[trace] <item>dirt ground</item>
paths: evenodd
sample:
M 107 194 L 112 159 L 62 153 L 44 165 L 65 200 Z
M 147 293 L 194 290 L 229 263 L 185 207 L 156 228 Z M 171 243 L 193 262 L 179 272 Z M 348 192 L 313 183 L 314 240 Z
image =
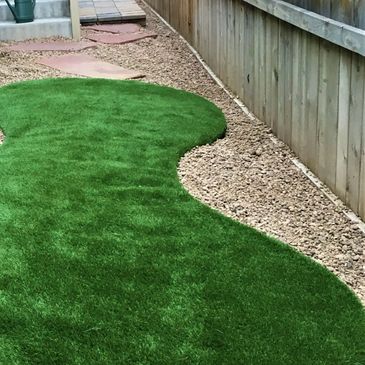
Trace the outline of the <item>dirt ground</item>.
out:
M 145 81 L 184 89 L 201 95 L 217 104 L 224 111 L 228 125 L 227 136 L 213 144 L 196 148 L 185 155 L 179 164 L 179 175 L 183 184 L 191 194 L 210 206 L 239 221 L 252 226 L 287 243 L 326 266 L 348 284 L 365 304 L 365 235 L 357 226 L 344 215 L 342 209 L 336 205 L 314 186 L 292 162 L 293 155 L 289 148 L 274 138 L 269 129 L 261 121 L 248 118 L 236 104 L 214 81 L 181 39 L 152 14 L 148 8 L 144 7 L 147 13 L 147 29 L 157 32 L 158 37 L 124 45 L 108 45 L 100 44 L 94 49 L 89 49 L 78 52 L 91 55 L 105 61 L 145 73 Z M 35 63 L 41 56 L 58 54 L 57 52 L 37 53 L 8 52 L 4 50 L 5 43 L 0 43 L 0 84 L 3 85 L 22 80 L 70 76 Z M 87 32 L 84 28 L 82 32 L 84 38 Z

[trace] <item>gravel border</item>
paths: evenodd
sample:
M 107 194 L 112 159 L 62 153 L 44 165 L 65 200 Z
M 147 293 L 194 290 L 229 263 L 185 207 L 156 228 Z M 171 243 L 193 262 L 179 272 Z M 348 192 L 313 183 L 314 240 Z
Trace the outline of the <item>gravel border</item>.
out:
M 183 89 L 199 94 L 212 101 L 222 109 L 226 116 L 228 127 L 226 137 L 212 144 L 196 148 L 185 155 L 179 163 L 179 176 L 186 189 L 196 198 L 236 220 L 254 227 L 287 243 L 326 266 L 351 287 L 365 305 L 365 236 L 358 226 L 345 217 L 341 209 L 337 206 L 312 184 L 292 162 L 294 155 L 289 148 L 275 138 L 268 127 L 258 120 L 251 120 L 219 86 L 206 71 L 179 36 L 162 23 L 148 8 L 139 2 L 147 14 L 147 29 L 158 34 L 157 39 L 147 39 L 124 45 L 108 45 L 100 44 L 96 49 L 88 49 L 78 52 L 94 56 L 102 60 L 145 73 L 146 81 Z M 70 76 L 34 63 L 40 56 L 63 54 L 58 52 L 32 53 L 6 52 L 0 49 L 0 85 L 22 80 Z M 87 30 L 83 29 L 82 34 L 85 39 Z

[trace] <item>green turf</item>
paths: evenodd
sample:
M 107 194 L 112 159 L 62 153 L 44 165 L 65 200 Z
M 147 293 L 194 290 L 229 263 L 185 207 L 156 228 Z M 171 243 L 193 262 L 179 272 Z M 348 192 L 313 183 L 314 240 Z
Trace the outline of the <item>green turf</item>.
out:
M 196 145 L 210 142 L 225 133 L 224 116 L 214 105 L 199 97 L 180 91 L 136 82 L 67 79 L 39 81 L 13 85 L 0 89 L 0 125 L 7 136 L 0 153 L 0 364 L 149 364 L 274 365 L 301 364 L 356 365 L 365 364 L 365 314 L 362 306 L 349 289 L 326 270 L 287 246 L 222 216 L 192 198 L 179 183 L 176 167 L 181 155 Z

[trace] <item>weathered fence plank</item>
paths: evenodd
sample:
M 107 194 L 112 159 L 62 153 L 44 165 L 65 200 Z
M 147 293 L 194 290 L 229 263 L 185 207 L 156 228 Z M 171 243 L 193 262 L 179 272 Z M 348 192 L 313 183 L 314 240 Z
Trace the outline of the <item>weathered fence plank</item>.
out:
M 239 21 L 240 26 L 239 29 L 239 37 L 240 41 L 239 43 L 239 47 L 236 52 L 238 53 L 239 71 L 238 75 L 240 76 L 235 78 L 240 81 L 239 82 L 240 86 L 238 90 L 238 95 L 243 101 L 244 99 L 244 92 L 245 88 L 244 84 L 245 78 L 245 71 L 246 67 L 245 60 L 245 52 L 246 54 L 245 47 L 245 8 L 242 2 L 239 2 L 240 6 Z
M 244 52 L 245 56 L 244 63 L 247 66 L 243 75 L 244 81 L 244 98 L 245 102 L 249 108 L 253 108 L 253 83 L 254 57 L 254 34 L 253 30 L 254 12 L 254 8 L 248 6 L 245 11 L 245 33 L 244 31 L 245 39 L 245 45 Z
M 336 144 L 338 120 L 338 101 L 339 53 L 339 48 L 327 42 L 322 41 L 320 47 L 320 60 L 319 97 L 318 120 L 318 140 L 319 176 L 331 189 L 335 189 L 336 173 L 336 159 L 337 151 Z
M 283 27 L 285 36 L 284 53 L 284 65 L 283 69 L 284 83 L 284 142 L 291 146 L 292 126 L 292 97 L 293 93 L 292 82 L 293 56 L 293 44 L 292 40 L 294 28 L 292 27 L 287 27 Z
M 307 49 L 308 54 L 307 61 L 307 69 L 308 71 L 306 76 L 307 80 L 306 101 L 306 123 L 308 127 L 307 132 L 307 158 L 305 162 L 312 170 L 312 171 L 318 175 L 318 163 L 317 159 L 318 143 L 318 113 L 319 91 L 319 80 L 320 58 L 319 59 L 320 51 L 320 40 L 310 34 L 306 34 L 308 44 Z
M 358 211 L 361 217 L 365 217 L 365 102 L 364 104 L 363 113 L 362 134 L 361 140 L 362 140 L 361 156 L 360 157 L 361 161 L 360 174 L 359 197 L 359 206 Z
M 293 49 L 292 68 L 293 71 L 292 76 L 293 102 L 292 113 L 292 133 L 291 140 L 294 152 L 299 155 L 300 149 L 300 135 L 301 131 L 300 124 L 300 116 L 302 111 L 300 106 L 301 104 L 301 95 L 302 91 L 301 86 L 301 78 L 302 56 L 302 45 L 300 37 L 301 35 L 299 30 L 295 30 L 292 36 Z
M 337 152 L 336 181 L 336 189 L 337 193 L 341 199 L 346 200 L 347 180 L 348 143 L 349 110 L 350 100 L 351 74 L 351 54 L 341 50 L 339 80 L 339 95 L 338 118 Z
M 235 50 L 233 46 L 234 44 L 234 40 L 235 36 L 234 31 L 234 27 L 235 23 L 233 9 L 233 0 L 227 0 L 227 43 L 226 47 L 227 61 L 226 59 L 227 64 L 226 77 L 225 81 L 227 85 L 232 85 L 233 87 L 234 81 L 234 76 L 235 72 L 234 67 L 234 58 Z
M 271 119 L 269 123 L 274 133 L 277 134 L 278 128 L 278 102 L 277 104 L 278 96 L 278 66 L 279 58 L 278 60 L 279 42 L 279 21 L 276 19 L 270 19 L 269 17 L 268 21 L 270 22 L 268 28 L 271 35 L 271 71 L 270 69 L 271 76 L 271 91 L 270 95 L 271 103 L 270 101 L 271 106 L 270 110 Z
M 299 74 L 301 93 L 300 102 L 299 106 L 293 105 L 293 109 L 300 108 L 300 112 L 299 143 L 299 150 L 298 155 L 302 157 L 306 163 L 308 156 L 307 134 L 311 125 L 307 124 L 306 113 L 306 90 L 308 86 L 307 83 L 307 65 L 306 60 L 308 56 L 307 51 L 307 40 L 306 33 L 300 30 L 301 56 L 301 60 L 300 58 L 301 66 L 299 70 L 301 74 Z
M 359 199 L 361 156 L 361 140 L 363 124 L 364 89 L 364 82 L 365 74 L 363 58 L 357 55 L 353 55 L 352 60 L 351 78 L 350 103 L 349 134 L 348 167 L 348 179 L 347 200 L 351 208 L 357 212 L 359 204 Z

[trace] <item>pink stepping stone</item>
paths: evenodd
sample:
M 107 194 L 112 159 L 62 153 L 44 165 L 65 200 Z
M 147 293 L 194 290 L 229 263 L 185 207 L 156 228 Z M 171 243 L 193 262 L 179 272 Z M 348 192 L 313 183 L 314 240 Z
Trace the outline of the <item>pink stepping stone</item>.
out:
M 106 62 L 100 61 L 88 55 L 66 55 L 62 56 L 58 56 L 43 58 L 37 61 L 40 64 L 68 73 L 76 75 L 97 78 L 115 79 L 117 80 L 132 79 L 144 77 L 144 75 L 139 72 L 123 68 Z
M 56 42 L 39 43 L 41 42 L 27 43 L 20 43 L 7 47 L 6 50 L 13 51 L 77 51 L 82 50 L 87 48 L 96 47 L 95 43 L 82 41 L 80 42 L 76 42 L 54 41 Z
M 88 26 L 84 28 L 89 29 L 96 31 L 106 32 L 111 33 L 117 33 L 121 34 L 130 33 L 136 33 L 140 31 L 140 25 L 131 23 L 126 23 L 122 24 L 103 24 Z
M 104 43 L 109 44 L 123 44 L 133 42 L 142 39 L 151 37 L 154 38 L 158 35 L 156 33 L 148 32 L 142 32 L 141 33 L 137 33 L 115 34 L 107 34 L 109 33 L 93 34 L 87 35 L 87 38 L 96 42 Z

